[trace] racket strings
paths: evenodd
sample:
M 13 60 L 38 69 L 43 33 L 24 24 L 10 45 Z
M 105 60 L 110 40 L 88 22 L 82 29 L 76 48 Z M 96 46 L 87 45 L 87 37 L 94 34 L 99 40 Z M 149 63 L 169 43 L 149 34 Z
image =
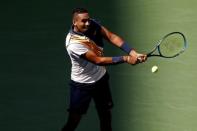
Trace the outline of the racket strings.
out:
M 171 35 L 167 37 L 164 40 L 163 38 L 162 44 L 161 42 L 159 49 L 160 47 L 160 53 L 164 56 L 168 57 L 172 57 L 177 55 L 182 52 L 182 51 L 184 48 L 184 40 L 182 36 L 178 34 L 173 34 L 175 35 Z

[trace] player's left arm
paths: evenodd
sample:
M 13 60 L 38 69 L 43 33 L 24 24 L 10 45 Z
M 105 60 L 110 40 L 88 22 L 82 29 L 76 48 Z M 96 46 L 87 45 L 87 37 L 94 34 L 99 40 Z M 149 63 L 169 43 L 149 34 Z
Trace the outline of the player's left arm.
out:
M 134 49 L 119 36 L 114 33 L 113 33 L 103 26 L 101 28 L 101 33 L 105 39 L 114 45 L 120 48 L 128 54 L 135 58 L 135 59 L 142 58 L 142 61 L 139 62 L 141 62 L 145 61 L 146 58 L 144 57 L 147 57 L 142 54 L 137 53 Z
M 124 40 L 120 37 L 117 35 L 113 33 L 103 26 L 101 28 L 101 33 L 105 39 L 116 46 L 120 48 L 121 46 L 124 42 Z

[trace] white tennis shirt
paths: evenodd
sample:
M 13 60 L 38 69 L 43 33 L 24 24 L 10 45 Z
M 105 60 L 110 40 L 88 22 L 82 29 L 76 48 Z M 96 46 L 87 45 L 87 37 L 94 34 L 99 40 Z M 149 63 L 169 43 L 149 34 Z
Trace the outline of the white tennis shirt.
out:
M 106 72 L 106 70 L 104 66 L 100 66 L 92 63 L 88 61 L 81 57 L 80 57 L 81 55 L 86 53 L 89 49 L 82 44 L 81 45 L 80 40 L 77 40 L 72 37 L 72 33 L 69 32 L 66 38 L 65 44 L 66 48 L 71 60 L 72 65 L 71 70 L 71 80 L 72 80 L 79 83 L 93 83 L 99 80 Z M 80 36 L 81 38 L 82 39 L 88 38 L 84 36 Z

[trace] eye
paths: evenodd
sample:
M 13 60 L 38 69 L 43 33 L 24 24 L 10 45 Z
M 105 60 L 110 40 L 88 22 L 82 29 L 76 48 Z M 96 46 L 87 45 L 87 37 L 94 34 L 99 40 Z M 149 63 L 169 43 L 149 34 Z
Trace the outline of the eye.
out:
M 90 24 L 90 19 L 82 19 L 83 24 L 84 23 L 89 22 Z

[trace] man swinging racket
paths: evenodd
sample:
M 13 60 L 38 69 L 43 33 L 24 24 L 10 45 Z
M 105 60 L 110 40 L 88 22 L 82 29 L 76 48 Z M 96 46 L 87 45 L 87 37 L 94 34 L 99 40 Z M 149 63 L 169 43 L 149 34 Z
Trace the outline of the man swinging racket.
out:
M 100 131 L 112 131 L 111 122 L 111 109 L 113 105 L 111 94 L 109 86 L 109 76 L 106 70 L 105 66 L 109 65 L 113 65 L 117 64 L 126 63 L 134 65 L 140 63 L 145 62 L 147 58 L 145 54 L 139 54 L 126 43 L 122 38 L 115 34 L 109 31 L 108 29 L 101 25 L 96 21 L 90 18 L 89 14 L 87 10 L 83 8 L 77 8 L 73 10 L 72 27 L 67 35 L 65 44 L 66 48 L 71 60 L 72 66 L 71 72 L 70 91 L 70 97 L 69 114 L 67 122 L 61 131 L 74 131 L 79 123 L 82 115 L 86 113 L 89 106 L 91 100 L 93 100 L 95 104 L 98 114 L 100 122 Z M 105 39 L 109 42 L 113 44 L 128 54 L 124 56 L 107 57 L 103 55 L 103 45 L 104 47 L 103 39 Z

